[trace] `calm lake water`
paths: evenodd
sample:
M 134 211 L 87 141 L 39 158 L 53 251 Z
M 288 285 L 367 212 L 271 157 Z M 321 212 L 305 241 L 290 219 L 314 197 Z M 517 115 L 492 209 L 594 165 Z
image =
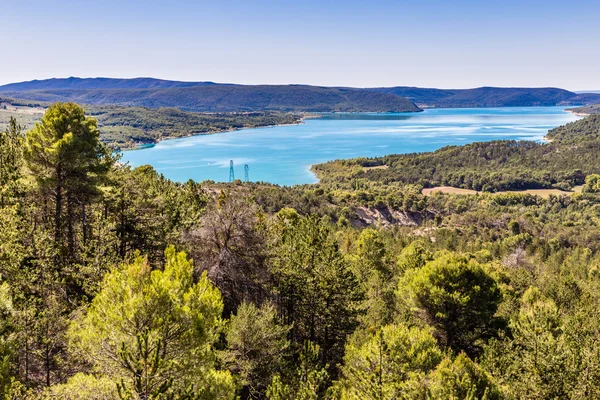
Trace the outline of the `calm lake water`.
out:
M 451 109 L 429 109 L 420 113 L 384 114 L 335 114 L 316 119 L 310 119 L 299 125 L 250 129 L 164 141 L 153 147 L 123 152 L 123 160 L 133 166 L 149 164 L 170 179 L 183 182 L 192 179 L 197 181 L 210 180 L 225 182 L 229 180 L 229 162 L 233 159 L 235 167 L 235 178 L 244 180 L 244 163 L 249 165 L 249 177 L 251 181 L 263 181 L 284 185 L 311 183 L 318 181 L 308 168 L 314 164 L 336 159 L 380 156 L 388 154 L 432 151 L 447 145 L 460 145 L 472 142 L 502 139 L 529 140 L 540 141 L 549 129 L 579 119 L 574 114 L 565 112 L 563 107 Z

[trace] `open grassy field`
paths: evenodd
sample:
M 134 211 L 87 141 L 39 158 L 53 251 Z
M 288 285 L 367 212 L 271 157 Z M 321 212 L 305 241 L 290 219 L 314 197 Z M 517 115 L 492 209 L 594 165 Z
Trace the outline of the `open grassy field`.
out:
M 41 117 L 43 113 L 43 109 L 39 112 L 35 109 L 30 107 L 8 108 L 3 108 L 3 105 L 0 105 L 0 130 L 4 130 L 8 125 L 11 117 L 14 117 L 20 125 L 27 129 L 31 128 Z
M 427 196 L 429 196 L 436 192 L 446 193 L 453 194 L 459 194 L 472 195 L 482 193 L 475 190 L 457 188 L 446 186 L 439 186 L 441 187 L 427 188 L 423 189 L 422 193 Z
M 363 167 L 364 172 L 365 171 L 374 170 L 384 170 L 389 168 L 389 166 L 385 165 L 379 165 L 381 166 Z
M 2 99 L 0 99 L 0 129 L 4 129 L 8 124 L 11 117 L 15 117 L 20 124 L 27 127 L 31 126 L 40 119 L 46 108 L 37 106 L 16 105 Z
M 543 198 L 547 198 L 551 195 L 556 195 L 556 196 L 568 194 L 578 193 L 582 191 L 583 186 L 575 186 L 571 192 L 561 190 L 557 189 L 534 189 L 519 191 L 503 191 L 497 192 L 498 194 L 515 193 L 525 193 L 539 196 Z M 441 187 L 427 188 L 423 189 L 422 193 L 427 196 L 431 196 L 433 193 L 437 192 L 453 194 L 458 194 L 469 195 L 482 194 L 482 192 L 468 189 L 464 189 L 451 187 L 447 186 L 439 186 Z

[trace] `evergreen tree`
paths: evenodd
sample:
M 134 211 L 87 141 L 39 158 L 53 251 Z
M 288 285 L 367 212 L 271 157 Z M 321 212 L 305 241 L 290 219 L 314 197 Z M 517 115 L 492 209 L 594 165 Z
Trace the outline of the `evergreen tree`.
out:
M 212 346 L 218 338 L 222 323 L 221 316 L 223 305 L 220 293 L 203 275 L 196 284 L 193 278 L 193 266 L 184 253 L 178 253 L 171 247 L 165 251 L 166 264 L 163 271 L 151 269 L 146 259 L 139 257 L 132 263 L 107 274 L 99 292 L 83 318 L 73 323 L 69 334 L 74 350 L 93 364 L 94 370 L 119 382 L 120 393 L 137 393 L 141 398 L 140 387 L 148 393 L 162 393 L 172 391 L 192 392 L 203 398 L 230 398 L 233 394 L 233 383 L 230 373 L 215 369 L 215 354 Z
M 226 337 L 227 341 L 227 347 L 223 352 L 223 360 L 233 374 L 238 377 L 243 388 L 242 393 L 243 397 L 249 396 L 253 398 L 259 397 L 266 389 L 275 374 L 283 371 L 285 356 L 289 355 L 289 342 L 287 338 L 290 326 L 280 325 L 275 306 L 266 304 L 259 308 L 250 303 L 242 303 L 236 314 L 231 316 Z
M 481 344 L 480 340 L 492 337 L 501 326 L 501 320 L 495 317 L 502 295 L 496 282 L 479 263 L 464 256 L 447 254 L 439 257 L 419 269 L 409 269 L 399 283 L 397 295 L 402 304 L 424 323 L 432 325 L 436 330 L 436 336 L 442 343 L 456 352 L 464 351 L 470 355 L 478 354 Z
M 98 194 L 98 186 L 108 171 L 113 160 L 99 140 L 99 132 L 96 120 L 85 115 L 85 110 L 74 103 L 57 103 L 48 108 L 41 121 L 32 129 L 26 133 L 24 154 L 27 166 L 36 180 L 41 193 L 45 200 L 54 202 L 53 224 L 54 240 L 62 259 L 73 260 L 76 254 L 75 241 L 76 219 L 81 219 L 82 231 L 85 231 L 85 208 L 91 198 Z
M 18 193 L 18 181 L 21 176 L 21 169 L 23 161 L 23 142 L 22 127 L 18 125 L 15 119 L 11 116 L 8 129 L 4 132 L 0 131 L 0 210 L 13 202 L 14 198 Z
M 306 340 L 302 347 L 299 356 L 299 361 L 296 369 L 292 373 L 290 377 L 286 379 L 279 375 L 275 375 L 266 392 L 266 397 L 270 400 L 317 400 L 325 397 L 329 376 L 326 370 L 328 367 L 321 364 L 320 346 Z
M 401 398 L 418 398 L 423 391 L 425 376 L 439 364 L 443 357 L 430 328 L 407 327 L 403 325 L 389 325 L 382 328 L 374 334 L 363 344 L 349 344 L 346 349 L 346 353 L 342 370 L 341 391 L 341 399 L 360 399 L 379 400 Z
M 428 387 L 427 391 L 430 398 L 444 400 L 453 400 L 457 399 L 474 400 L 498 400 L 504 398 L 498 387 L 483 369 L 462 352 L 455 359 L 445 358 L 430 375 L 428 381 Z
M 365 310 L 365 315 L 361 317 L 362 325 L 367 328 L 376 329 L 392 322 L 392 318 L 395 304 L 394 290 L 396 285 L 396 281 L 386 251 L 385 245 L 377 231 L 373 229 L 365 229 L 360 234 L 355 244 L 356 252 L 350 256 L 351 266 L 365 294 L 365 300 L 362 306 Z
M 363 296 L 355 278 L 338 249 L 338 245 L 329 225 L 315 216 L 301 217 L 293 210 L 280 210 L 271 227 L 273 287 L 283 320 L 287 324 L 292 325 L 291 336 L 294 343 L 300 344 L 307 340 L 317 344 L 322 348 L 323 362 L 332 366 L 341 361 L 345 340 L 357 325 L 358 304 Z

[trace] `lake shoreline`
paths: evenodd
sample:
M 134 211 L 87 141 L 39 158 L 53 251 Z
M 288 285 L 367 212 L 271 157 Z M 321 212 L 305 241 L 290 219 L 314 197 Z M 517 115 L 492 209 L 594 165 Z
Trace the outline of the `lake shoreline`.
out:
M 159 138 L 154 142 L 150 143 L 137 143 L 132 147 L 122 148 L 121 150 L 129 151 L 147 149 L 155 146 L 163 141 L 188 138 L 198 136 L 204 136 L 237 131 L 248 129 L 271 128 L 277 127 L 294 126 L 300 125 L 305 123 L 305 120 L 310 119 L 322 118 L 326 114 L 336 114 L 335 112 L 333 113 L 323 113 L 319 114 L 315 113 L 306 115 L 300 118 L 298 122 L 294 123 L 290 123 L 269 125 L 237 128 L 221 130 L 210 132 L 206 132 L 194 133 L 182 136 L 167 136 Z M 583 117 L 591 115 L 586 113 L 577 112 L 571 109 L 564 109 L 564 111 L 578 116 Z M 541 139 L 548 143 L 553 141 L 545 136 Z M 340 114 L 354 114 L 352 112 L 338 113 Z M 425 107 L 428 109 L 434 109 L 434 107 Z M 309 169 L 312 171 L 312 164 Z M 453 109 L 457 107 L 452 107 L 448 109 Z M 487 107 L 482 107 L 480 109 L 484 109 Z M 355 114 L 360 114 L 360 112 L 356 112 Z M 420 112 L 424 112 L 423 108 Z
M 195 134 L 201 138 L 182 140 L 147 149 L 148 153 L 136 151 L 123 151 L 124 157 L 133 166 L 151 164 L 158 172 L 175 181 L 184 182 L 190 179 L 200 182 L 206 180 L 228 182 L 230 160 L 234 161 L 236 176 L 244 176 L 244 164 L 250 165 L 250 180 L 289 186 L 322 182 L 317 166 L 333 160 L 380 157 L 387 155 L 432 152 L 446 146 L 459 146 L 474 142 L 484 142 L 494 140 L 527 140 L 540 142 L 549 130 L 581 118 L 565 111 L 565 107 L 510 108 L 466 109 L 430 109 L 424 112 L 398 116 L 365 114 L 363 119 L 358 113 L 349 118 L 340 117 L 306 116 L 297 123 L 265 126 L 259 128 L 271 128 L 275 131 L 253 128 L 243 128 L 251 130 L 234 129 L 225 135 L 207 133 Z M 379 169 L 367 169 L 366 174 L 377 174 Z M 161 138 L 168 141 L 175 138 Z
M 184 139 L 199 136 L 206 136 L 249 129 L 254 129 L 271 128 L 289 126 L 294 126 L 304 124 L 306 119 L 320 118 L 320 115 L 307 115 L 302 117 L 295 123 L 276 124 L 270 125 L 256 126 L 227 129 L 209 132 L 205 132 L 193 133 L 181 136 L 167 136 L 159 138 L 154 142 L 148 143 L 135 143 L 134 147 L 121 148 L 121 150 L 126 151 L 142 150 L 154 147 L 161 142 L 169 140 Z
M 584 117 L 592 115 L 588 113 L 578 112 L 572 109 L 565 109 L 565 111 L 573 114 L 577 116 L 579 116 Z

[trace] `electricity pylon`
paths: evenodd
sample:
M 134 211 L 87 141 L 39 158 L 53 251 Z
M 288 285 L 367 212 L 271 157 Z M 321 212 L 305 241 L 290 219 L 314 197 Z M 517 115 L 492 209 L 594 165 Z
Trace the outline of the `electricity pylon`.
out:
M 230 160 L 230 165 L 229 178 L 229 182 L 233 182 L 235 180 L 234 171 L 234 164 L 233 160 Z

